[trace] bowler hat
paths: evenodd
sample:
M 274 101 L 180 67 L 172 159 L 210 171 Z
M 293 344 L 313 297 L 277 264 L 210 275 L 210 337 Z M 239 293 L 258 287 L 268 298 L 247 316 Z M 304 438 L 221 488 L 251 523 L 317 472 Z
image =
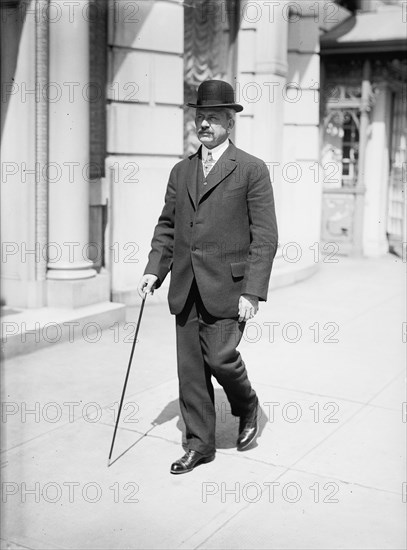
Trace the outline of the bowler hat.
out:
M 239 104 L 235 103 L 234 91 L 231 85 L 225 81 L 217 80 L 209 80 L 202 82 L 198 89 L 197 96 L 197 100 L 196 104 L 192 103 L 187 103 L 188 106 L 196 108 L 213 108 L 218 107 L 231 108 L 238 112 L 242 111 L 244 107 Z

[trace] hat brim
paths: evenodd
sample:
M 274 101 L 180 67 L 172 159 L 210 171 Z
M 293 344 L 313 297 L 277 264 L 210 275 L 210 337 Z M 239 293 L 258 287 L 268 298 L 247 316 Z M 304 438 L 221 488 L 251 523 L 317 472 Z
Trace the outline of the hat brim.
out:
M 241 112 L 243 110 L 243 106 L 235 103 L 227 104 L 221 103 L 223 104 L 201 104 L 187 103 L 187 106 L 194 108 L 208 109 L 213 108 L 229 108 L 233 109 L 237 112 Z

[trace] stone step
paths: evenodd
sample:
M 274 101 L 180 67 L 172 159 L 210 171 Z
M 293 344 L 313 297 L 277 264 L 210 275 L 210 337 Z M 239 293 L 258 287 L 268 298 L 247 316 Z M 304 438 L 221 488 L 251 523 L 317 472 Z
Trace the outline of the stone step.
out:
M 45 347 L 54 346 L 61 342 L 73 341 L 78 338 L 82 338 L 91 342 L 96 342 L 102 330 L 111 326 L 116 322 L 125 321 L 126 305 L 119 303 L 103 302 L 73 309 L 69 309 L 45 307 L 44 308 L 19 310 L 15 308 L 2 308 L 1 327 L 1 358 L 5 359 L 32 352 Z

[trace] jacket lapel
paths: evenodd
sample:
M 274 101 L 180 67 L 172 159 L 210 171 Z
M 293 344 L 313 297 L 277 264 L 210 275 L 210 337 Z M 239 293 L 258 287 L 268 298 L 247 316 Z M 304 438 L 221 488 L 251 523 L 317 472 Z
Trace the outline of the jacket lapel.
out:
M 206 178 L 207 184 L 199 202 L 201 202 L 207 194 L 230 174 L 235 169 L 237 165 L 236 160 L 236 149 L 233 143 L 231 141 L 229 146 L 216 163 Z
M 206 178 L 207 184 L 203 193 L 200 198 L 199 202 L 201 202 L 205 196 L 231 173 L 233 172 L 237 165 L 236 160 L 236 149 L 233 143 L 231 141 L 229 146 L 216 163 Z M 201 146 L 197 152 L 189 157 L 190 161 L 187 173 L 187 187 L 190 198 L 195 209 L 197 208 L 196 199 L 196 187 L 198 180 L 198 170 L 202 170 L 201 151 Z
M 198 176 L 198 170 L 200 167 L 201 160 L 200 157 L 200 152 L 201 148 L 199 148 L 198 151 L 189 157 L 190 161 L 186 177 L 187 177 L 187 189 L 191 200 L 195 210 L 197 206 L 196 203 L 196 188 Z

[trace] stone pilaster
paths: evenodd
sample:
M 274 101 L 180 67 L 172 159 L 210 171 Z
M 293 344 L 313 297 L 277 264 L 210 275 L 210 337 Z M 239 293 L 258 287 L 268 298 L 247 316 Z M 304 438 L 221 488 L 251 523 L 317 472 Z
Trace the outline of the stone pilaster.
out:
M 48 279 L 69 281 L 94 277 L 96 273 L 87 255 L 89 235 L 89 59 L 89 26 L 87 6 L 88 2 L 84 0 L 76 8 L 66 2 L 58 2 L 59 16 L 50 21 L 50 85 L 49 119 L 49 236 Z

